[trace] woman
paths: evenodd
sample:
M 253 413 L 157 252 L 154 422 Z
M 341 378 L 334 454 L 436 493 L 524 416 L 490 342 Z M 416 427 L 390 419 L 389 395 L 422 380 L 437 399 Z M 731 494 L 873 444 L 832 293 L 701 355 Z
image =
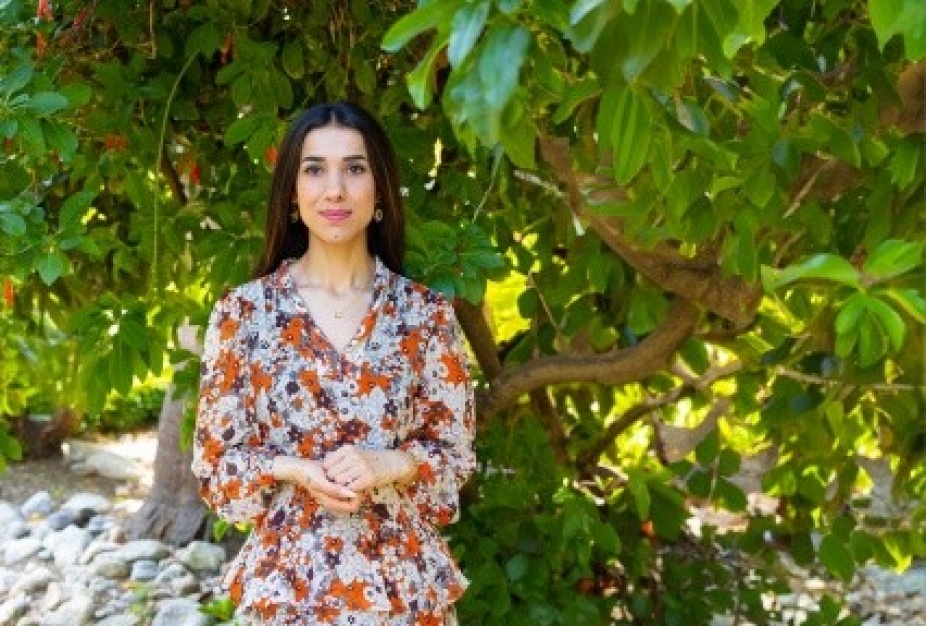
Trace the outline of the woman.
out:
M 474 468 L 472 391 L 466 359 L 451 306 L 440 295 L 401 276 L 404 247 L 404 220 L 395 155 L 381 126 L 356 105 L 339 103 L 314 106 L 296 119 L 283 142 L 272 183 L 265 249 L 253 281 L 229 291 L 215 306 L 206 332 L 193 464 L 203 498 L 227 522 L 252 522 L 254 530 L 225 577 L 224 584 L 250 623 L 275 625 L 310 624 L 389 625 L 454 624 L 453 604 L 468 585 L 435 527 L 456 520 L 459 488 Z

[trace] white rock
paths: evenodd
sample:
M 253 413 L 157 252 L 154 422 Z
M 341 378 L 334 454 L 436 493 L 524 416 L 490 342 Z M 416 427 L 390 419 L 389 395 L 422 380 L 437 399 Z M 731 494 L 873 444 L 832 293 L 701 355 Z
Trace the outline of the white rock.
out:
M 117 553 L 106 552 L 101 554 L 91 563 L 90 568 L 94 575 L 109 579 L 123 579 L 129 576 L 130 570 L 130 566 L 128 562 L 119 557 Z
M 136 461 L 108 451 L 97 451 L 92 454 L 85 460 L 84 464 L 87 468 L 100 475 L 119 480 L 137 480 L 147 473 L 145 469 Z
M 23 538 L 14 540 L 9 542 L 4 551 L 4 562 L 8 567 L 25 560 L 33 556 L 41 550 L 42 546 L 42 542 L 31 537 L 25 537 Z
M 153 560 L 157 561 L 169 555 L 171 548 L 162 542 L 155 540 L 146 539 L 142 540 L 132 541 L 122 546 L 119 550 L 119 556 L 128 562 L 132 562 L 140 560 Z
M 105 513 L 111 509 L 112 505 L 109 499 L 99 494 L 85 492 L 75 494 L 69 498 L 61 508 L 77 511 L 85 509 L 89 509 L 97 513 Z
M 106 552 L 114 552 L 120 549 L 123 546 L 110 541 L 98 539 L 91 542 L 80 557 L 79 564 L 86 565 L 90 563 L 100 554 Z
M 19 593 L 32 594 L 47 587 L 51 582 L 55 580 L 55 574 L 49 569 L 43 566 L 39 566 L 22 575 L 12 588 L 10 593 L 15 594 Z
M 2 604 L 0 604 L 0 624 L 16 624 L 19 617 L 27 612 L 29 605 L 29 600 L 25 594 L 19 594 L 11 597 Z
M 58 607 L 64 600 L 64 591 L 59 583 L 53 581 L 48 584 L 46 591 L 44 595 L 38 604 L 39 613 L 45 614 Z
M 91 541 L 91 537 L 88 531 L 74 526 L 69 526 L 63 530 L 50 535 L 44 539 L 43 545 L 52 551 L 55 563 L 59 568 L 77 564 L 80 557 Z
M 208 617 L 199 611 L 199 605 L 195 601 L 185 598 L 179 598 L 175 599 L 167 600 L 161 604 L 153 621 L 151 626 L 208 626 L 210 621 Z
M 172 593 L 177 596 L 183 596 L 194 593 L 199 592 L 201 588 L 200 582 L 192 573 L 168 580 L 168 585 Z
M 5 522 L 0 522 L 0 527 L 4 528 L 0 534 L 0 540 L 8 540 L 17 539 L 23 537 L 29 533 L 29 527 L 25 522 L 17 517 L 16 519 L 9 520 Z
M 172 563 L 157 575 L 155 582 L 157 585 L 168 581 L 188 575 L 190 572 L 181 563 Z
M 11 522 L 20 520 L 20 513 L 19 509 L 8 502 L 0 500 L 0 527 L 5 527 Z
M 75 593 L 63 604 L 55 610 L 44 616 L 41 622 L 41 626 L 82 626 L 89 623 L 92 616 L 92 604 L 89 590 L 84 589 L 83 593 Z
M 27 519 L 34 518 L 43 518 L 51 514 L 55 507 L 52 499 L 50 495 L 47 491 L 41 491 L 36 493 L 24 502 L 20 509 L 22 516 Z
M 113 615 L 101 620 L 96 623 L 96 626 L 136 626 L 141 623 L 140 618 L 132 614 L 123 614 L 121 615 Z
M 157 562 L 150 560 L 139 560 L 132 564 L 130 579 L 134 581 L 145 582 L 153 580 L 158 574 L 158 566 Z
M 181 563 L 194 572 L 201 572 L 208 571 L 215 572 L 219 570 L 226 557 L 224 548 L 207 542 L 195 541 L 189 544 L 185 547 L 177 551 L 176 556 Z

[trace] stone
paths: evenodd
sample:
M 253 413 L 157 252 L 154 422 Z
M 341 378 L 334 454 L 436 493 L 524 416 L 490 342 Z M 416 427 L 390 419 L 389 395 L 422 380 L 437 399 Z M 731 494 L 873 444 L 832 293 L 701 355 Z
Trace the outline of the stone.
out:
M 10 566 L 25 560 L 37 554 L 42 548 L 42 543 L 38 540 L 28 536 L 11 541 L 6 547 L 4 553 L 4 561 L 5 565 Z
M 51 514 L 54 510 L 55 506 L 50 494 L 46 491 L 40 491 L 32 496 L 24 502 L 20 509 L 22 516 L 27 519 L 40 518 L 44 518 Z
M 170 548 L 162 542 L 156 540 L 145 539 L 128 542 L 119 549 L 119 556 L 128 562 L 132 562 L 140 560 L 153 560 L 158 561 L 170 554 Z
M 122 614 L 120 615 L 112 615 L 101 620 L 96 623 L 96 626 L 138 626 L 141 622 L 140 618 L 131 614 Z
M 11 540 L 20 538 L 29 534 L 29 526 L 22 520 L 17 517 L 17 518 L 9 520 L 5 522 L 0 522 L 0 527 L 4 528 L 0 535 L 0 540 Z
M 173 594 L 177 596 L 183 596 L 198 592 L 200 591 L 201 586 L 199 581 L 193 574 L 189 574 L 168 580 L 168 584 Z
M 43 545 L 52 551 L 55 563 L 59 568 L 77 564 L 83 551 L 87 548 L 91 540 L 89 533 L 84 529 L 71 525 L 60 531 L 50 535 L 43 540 Z
M 0 605 L 0 624 L 17 624 L 22 622 L 18 618 L 27 612 L 30 604 L 28 597 L 24 594 L 18 594 L 9 598 Z
M 77 512 L 72 510 L 62 509 L 51 514 L 46 520 L 50 527 L 56 531 L 59 531 L 72 524 L 77 520 Z
M 220 568 L 226 557 L 224 548 L 210 543 L 199 541 L 194 541 L 184 548 L 177 551 L 177 559 L 189 569 L 195 572 L 217 572 Z
M 155 579 L 155 583 L 159 584 L 178 578 L 189 575 L 191 573 L 182 564 L 174 562 L 170 564 L 161 571 Z
M 101 450 L 92 453 L 84 462 L 85 466 L 93 472 L 117 480 L 136 481 L 146 474 L 144 468 L 136 461 L 105 450 Z
M 16 521 L 20 521 L 20 510 L 16 507 L 8 502 L 0 500 L 0 527 L 5 527 L 12 522 Z
M 53 581 L 48 584 L 45 593 L 37 606 L 41 614 L 47 613 L 61 605 L 64 600 L 64 592 L 61 585 L 57 582 Z
M 155 579 L 158 574 L 158 564 L 156 561 L 148 560 L 139 560 L 132 564 L 130 579 L 139 582 L 146 582 Z
M 12 587 L 11 592 L 14 596 L 19 593 L 29 594 L 33 594 L 47 587 L 51 582 L 55 580 L 55 575 L 49 568 L 42 566 L 38 566 L 22 575 Z
M 62 509 L 68 509 L 76 511 L 87 509 L 91 510 L 95 513 L 105 513 L 111 509 L 112 505 L 108 498 L 94 493 L 83 492 L 72 495 L 62 506 Z
M 199 603 L 186 598 L 178 598 L 164 601 L 158 609 L 151 626 L 209 626 L 209 617 L 199 611 Z
M 130 572 L 130 566 L 128 562 L 117 555 L 119 553 L 105 552 L 96 557 L 90 565 L 90 569 L 94 575 L 109 579 L 123 579 L 129 576 Z
M 89 594 L 89 590 L 84 590 L 84 593 L 77 592 L 73 593 L 67 601 L 56 609 L 44 616 L 41 622 L 41 626 L 82 626 L 89 623 L 92 616 L 92 602 Z

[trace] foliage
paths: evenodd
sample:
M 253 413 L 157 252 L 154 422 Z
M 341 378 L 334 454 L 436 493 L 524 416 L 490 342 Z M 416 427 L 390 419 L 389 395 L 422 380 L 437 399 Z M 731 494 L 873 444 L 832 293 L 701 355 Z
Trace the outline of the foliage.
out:
M 274 149 L 292 111 L 315 101 L 350 98 L 375 111 L 397 143 L 410 212 L 408 272 L 453 296 L 479 368 L 481 473 L 467 491 L 468 506 L 449 536 L 474 584 L 460 609 L 464 623 L 703 623 L 716 613 L 742 614 L 762 623 L 761 592 L 779 589 L 777 551 L 842 581 L 870 560 L 899 569 L 925 553 L 926 432 L 923 425 L 923 278 L 924 123 L 910 94 L 924 75 L 923 5 L 914 0 L 825 2 L 698 0 L 476 0 L 296 2 L 184 0 L 130 6 L 116 0 L 0 3 L 0 266 L 4 287 L 0 414 L 14 414 L 45 392 L 41 367 L 51 363 L 66 381 L 54 399 L 99 415 L 108 399 L 191 358 L 176 337 L 183 322 L 201 325 L 221 290 L 246 280 L 259 246 Z M 869 481 L 861 459 L 887 461 L 897 497 L 913 503 L 904 519 L 876 519 L 858 502 Z M 782 500 L 776 518 L 749 512 L 737 472 L 761 448 L 773 454 L 761 488 Z M 691 531 L 690 503 L 705 503 L 741 516 L 743 528 L 725 533 Z M 38 369 L 16 356 L 38 341 L 46 353 Z M 836 598 L 812 619 L 837 624 Z M 692 443 L 677 450 L 669 436 L 680 429 Z M 192 390 L 195 366 L 174 378 Z M 0 425 L 0 455 L 11 449 Z

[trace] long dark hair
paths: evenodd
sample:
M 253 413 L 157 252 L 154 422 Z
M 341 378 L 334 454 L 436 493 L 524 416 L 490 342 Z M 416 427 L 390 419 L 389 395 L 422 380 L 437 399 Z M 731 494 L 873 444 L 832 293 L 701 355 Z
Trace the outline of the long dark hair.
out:
M 283 259 L 301 255 L 307 250 L 309 238 L 308 229 L 302 221 L 291 222 L 290 214 L 305 136 L 312 130 L 332 124 L 357 130 L 363 137 L 373 175 L 377 206 L 384 213 L 381 221 L 373 220 L 367 228 L 367 243 L 369 252 L 379 257 L 388 268 L 397 273 L 402 273 L 405 249 L 404 230 L 404 207 L 401 196 L 397 159 L 393 148 L 381 125 L 365 110 L 350 102 L 317 104 L 303 112 L 292 123 L 280 147 L 278 159 L 274 169 L 268 206 L 264 248 L 253 274 L 255 279 L 276 271 Z

